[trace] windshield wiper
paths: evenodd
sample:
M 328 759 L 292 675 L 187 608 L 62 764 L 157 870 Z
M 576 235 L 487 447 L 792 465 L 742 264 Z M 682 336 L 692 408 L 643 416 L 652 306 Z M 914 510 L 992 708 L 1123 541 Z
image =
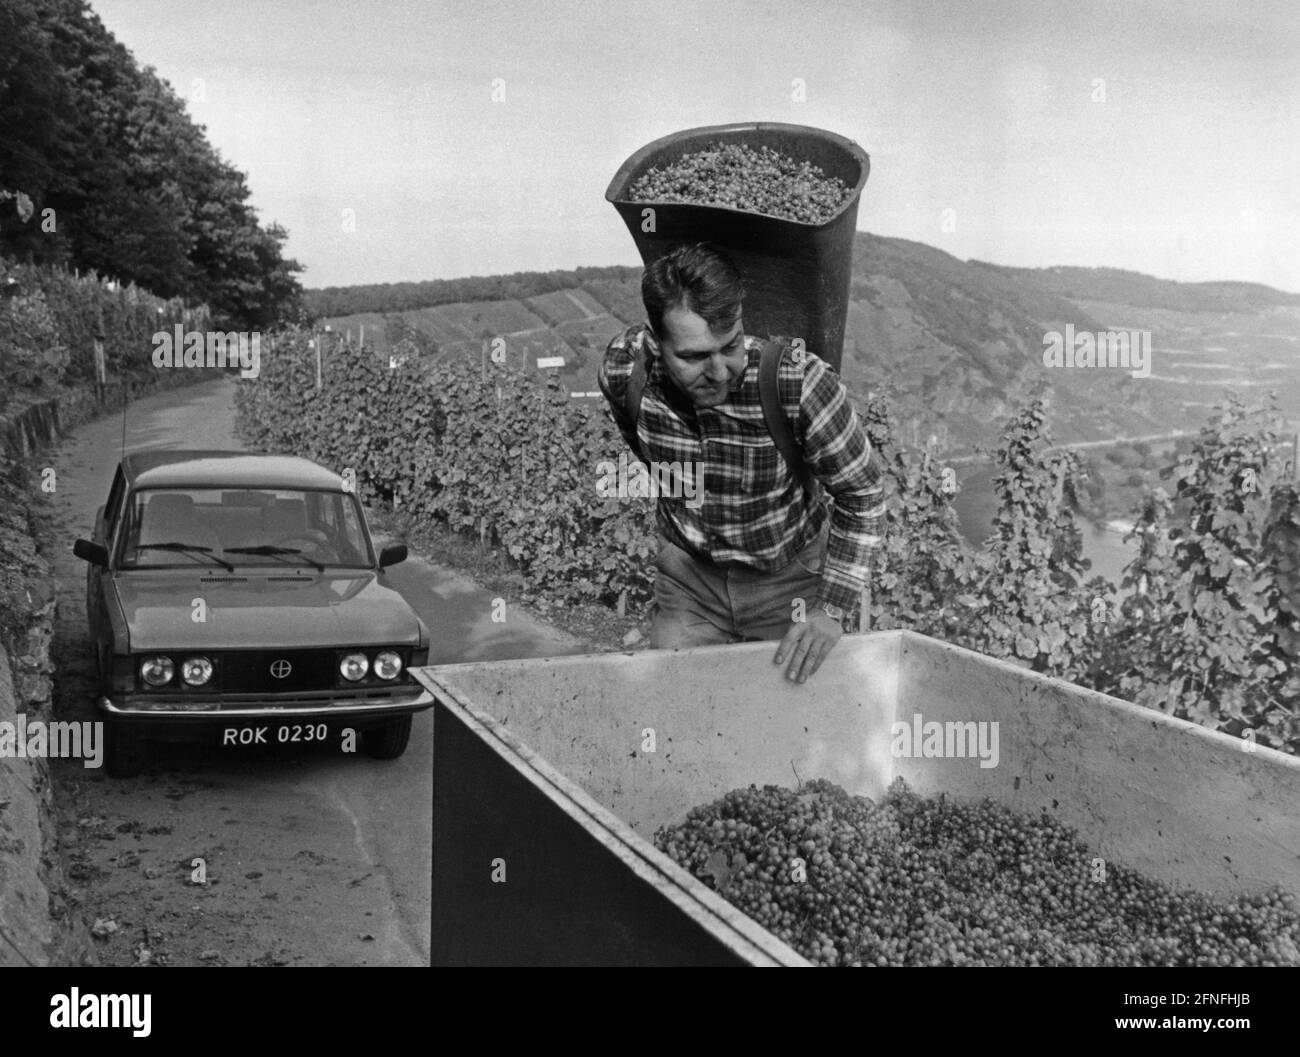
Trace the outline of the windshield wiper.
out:
M 284 560 L 281 556 L 288 555 L 299 556 L 301 560 L 314 567 L 321 572 L 325 571 L 325 565 L 305 555 L 300 549 L 283 547 L 275 545 L 263 544 L 263 545 L 228 548 L 223 548 L 223 553 L 249 554 L 261 556 L 270 556 Z
M 151 543 L 134 545 L 136 550 L 154 549 L 178 552 L 191 556 L 196 552 L 224 567 L 227 571 L 234 572 L 234 566 L 212 553 L 214 548 L 206 546 L 189 544 L 180 542 L 166 542 L 164 543 Z

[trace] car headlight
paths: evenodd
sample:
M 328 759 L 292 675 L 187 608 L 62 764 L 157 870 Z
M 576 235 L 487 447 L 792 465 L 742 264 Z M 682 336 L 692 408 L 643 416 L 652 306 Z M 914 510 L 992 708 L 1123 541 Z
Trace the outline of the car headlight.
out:
M 156 656 L 143 659 L 140 666 L 140 675 L 149 686 L 159 687 L 165 685 L 172 680 L 175 673 L 175 665 L 169 657 L 163 656 Z
M 181 665 L 181 675 L 184 682 L 191 686 L 201 686 L 206 684 L 211 678 L 213 671 L 213 664 L 205 657 L 192 657 L 186 659 Z
M 349 681 L 355 682 L 363 679 L 369 670 L 369 661 L 364 653 L 353 653 L 347 655 L 340 660 L 339 668 L 341 675 Z
M 396 679 L 402 671 L 403 663 L 399 655 L 391 651 L 383 651 L 376 656 L 374 664 L 374 673 L 380 678 L 386 680 Z

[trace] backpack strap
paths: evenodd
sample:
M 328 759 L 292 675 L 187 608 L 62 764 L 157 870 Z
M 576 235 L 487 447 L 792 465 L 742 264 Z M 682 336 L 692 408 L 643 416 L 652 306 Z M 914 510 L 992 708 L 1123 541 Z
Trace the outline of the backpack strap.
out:
M 788 343 L 780 338 L 767 341 L 761 355 L 758 382 L 765 423 L 775 445 L 795 478 L 815 500 L 820 499 L 820 485 L 805 462 L 800 448 L 794 437 L 780 399 L 778 380 L 780 361 Z

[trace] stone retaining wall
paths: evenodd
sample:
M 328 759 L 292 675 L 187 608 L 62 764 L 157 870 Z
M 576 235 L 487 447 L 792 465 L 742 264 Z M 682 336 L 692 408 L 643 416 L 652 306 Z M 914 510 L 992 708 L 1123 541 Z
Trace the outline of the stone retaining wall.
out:
M 67 959 L 78 946 L 52 914 L 51 895 L 63 889 L 53 810 L 53 791 L 48 761 L 0 755 L 0 965 L 46 965 Z M 0 732 L 13 731 L 23 715 L 27 722 L 52 720 L 53 668 L 50 651 L 57 600 L 56 580 L 31 535 L 29 511 L 37 500 L 31 492 L 6 480 L 0 483 L 1 501 L 12 505 L 4 525 L 8 559 L 0 591 Z M 99 415 L 121 410 L 124 402 L 162 390 L 208 381 L 224 372 L 211 370 L 161 371 L 153 385 L 132 387 L 110 382 L 102 405 L 92 387 L 64 389 L 0 417 L 0 457 L 7 466 L 24 466 L 23 476 L 36 481 L 38 472 L 25 469 L 26 462 L 71 429 Z

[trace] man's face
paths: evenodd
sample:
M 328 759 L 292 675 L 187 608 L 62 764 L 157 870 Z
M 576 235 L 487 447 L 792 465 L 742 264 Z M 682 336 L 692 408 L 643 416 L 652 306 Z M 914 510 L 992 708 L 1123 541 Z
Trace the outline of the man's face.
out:
M 672 306 L 664 312 L 662 333 L 657 334 L 660 360 L 672 382 L 698 408 L 717 406 L 726 400 L 729 392 L 743 374 L 747 363 L 742 323 L 740 319 L 725 333 L 713 332 L 703 318 L 683 306 Z

